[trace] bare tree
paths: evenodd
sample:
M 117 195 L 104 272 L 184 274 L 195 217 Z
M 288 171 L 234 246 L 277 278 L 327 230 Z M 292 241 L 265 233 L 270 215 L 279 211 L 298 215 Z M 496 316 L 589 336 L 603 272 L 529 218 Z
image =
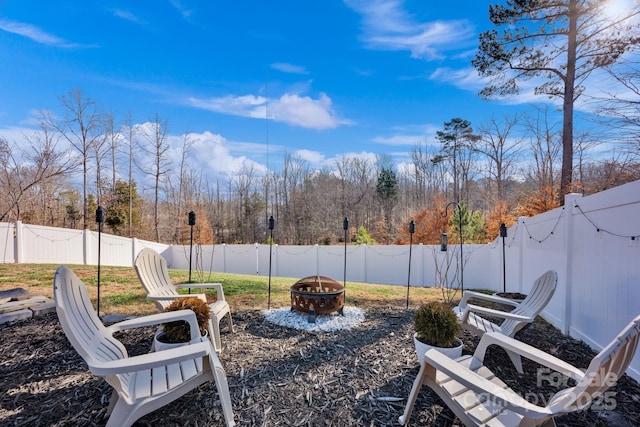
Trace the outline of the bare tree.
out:
M 167 201 L 173 224 L 172 237 L 172 241 L 176 243 L 180 242 L 180 234 L 184 221 L 184 214 L 193 209 L 198 204 L 195 186 L 199 179 L 188 165 L 188 154 L 193 144 L 189 132 L 184 132 L 182 136 L 182 140 L 179 169 L 177 173 L 177 189 L 171 175 L 167 175 L 165 192 L 167 196 Z
M 255 242 L 259 240 L 259 221 L 262 216 L 263 207 L 263 201 L 259 191 L 255 186 L 255 172 L 253 166 L 244 165 L 242 170 L 238 174 L 232 178 L 230 184 L 237 199 L 235 215 L 235 230 L 234 234 L 237 240 L 241 242 Z
M 122 140 L 122 136 L 116 128 L 114 112 L 110 111 L 107 113 L 103 114 L 103 123 L 102 125 L 108 147 L 111 166 L 111 183 L 110 188 L 111 192 L 115 191 L 117 178 L 117 166 L 118 150 L 119 144 Z
M 440 157 L 438 148 L 425 143 L 418 143 L 411 149 L 410 156 L 412 163 L 409 173 L 409 177 L 415 184 L 417 193 L 415 198 L 416 206 L 409 206 L 413 211 L 420 211 L 426 208 L 429 209 L 433 207 L 433 202 L 435 197 L 445 191 L 446 181 L 446 171 L 442 162 L 433 160 Z
M 96 202 L 99 207 L 103 202 L 102 197 L 104 190 L 105 178 L 103 177 L 104 165 L 104 161 L 109 153 L 110 149 L 111 135 L 108 130 L 103 128 L 103 132 L 91 141 L 90 147 L 93 152 L 93 158 L 95 162 L 96 182 Z M 109 193 L 114 189 L 111 186 Z M 103 122 L 103 125 L 108 125 L 108 123 Z
M 136 163 L 145 174 L 149 175 L 153 178 L 154 186 L 153 214 L 154 230 L 156 241 L 160 241 L 160 191 L 165 177 L 170 170 L 171 161 L 167 157 L 167 153 L 170 147 L 167 140 L 168 128 L 168 121 L 156 114 L 154 120 L 146 126 L 142 133 L 143 139 L 147 141 L 146 146 L 141 147 L 144 152 L 149 156 L 151 161 L 149 165 Z
M 638 79 L 640 72 L 640 62 L 635 54 L 629 58 L 625 58 L 615 67 L 611 66 L 607 67 L 607 71 L 617 84 L 617 90 L 610 89 L 604 90 L 604 95 L 594 98 L 597 112 L 610 130 L 609 135 L 617 140 L 625 143 L 632 158 L 640 158 L 640 83 Z
M 132 230 L 133 194 L 133 175 L 134 153 L 134 139 L 138 131 L 138 127 L 133 124 L 133 119 L 130 113 L 128 114 L 123 122 L 123 126 L 120 131 L 124 135 L 128 145 L 128 195 L 129 199 L 128 220 L 128 231 L 129 237 L 133 237 Z
M 0 221 L 4 220 L 13 212 L 15 219 L 20 220 L 22 199 L 27 195 L 29 191 L 39 186 L 45 186 L 48 182 L 60 178 L 64 178 L 77 168 L 78 164 L 68 151 L 58 149 L 54 134 L 44 121 L 42 122 L 40 132 L 28 138 L 29 144 L 23 151 L 19 152 L 5 139 L 0 136 L 0 198 Z
M 562 99 L 563 104 L 562 149 L 562 163 L 559 198 L 562 204 L 564 195 L 571 191 L 573 168 L 573 139 L 574 104 L 584 91 L 586 80 L 594 70 L 612 65 L 629 50 L 635 48 L 640 41 L 640 36 L 637 30 L 636 18 L 640 13 L 640 6 L 636 3 L 625 13 L 618 17 L 613 17 L 606 12 L 608 2 L 600 0 L 533 0 L 523 1 L 509 0 L 506 5 L 490 5 L 489 10 L 490 20 L 496 26 L 503 28 L 500 34 L 495 28 L 480 34 L 479 51 L 472 63 L 481 75 L 491 78 L 492 82 L 481 91 L 482 96 L 506 96 L 518 93 L 518 82 L 540 77 L 544 82 L 536 86 L 535 93 Z
M 80 88 L 76 88 L 66 95 L 60 96 L 60 101 L 65 109 L 65 118 L 60 122 L 52 121 L 48 124 L 58 130 L 62 135 L 80 154 L 82 158 L 83 178 L 83 228 L 87 228 L 88 224 L 88 185 L 89 151 L 95 139 L 99 136 L 100 130 L 100 115 L 96 104 L 90 97 L 86 97 Z
M 495 183 L 496 187 L 497 201 L 503 201 L 506 199 L 505 188 L 505 183 L 522 149 L 520 140 L 512 137 L 512 132 L 518 121 L 517 114 L 512 117 L 505 116 L 501 122 L 492 117 L 488 124 L 480 126 L 479 131 L 481 138 L 475 149 L 489 159 L 489 164 L 487 171 L 489 175 Z
M 543 189 L 553 189 L 556 177 L 556 166 L 560 151 L 561 145 L 557 143 L 561 136 L 556 124 L 551 124 L 548 115 L 548 109 L 538 110 L 538 114 L 534 117 L 530 116 L 525 116 L 525 125 L 528 131 L 531 152 L 533 163 L 530 167 L 528 175 L 529 180 L 533 182 L 538 190 Z

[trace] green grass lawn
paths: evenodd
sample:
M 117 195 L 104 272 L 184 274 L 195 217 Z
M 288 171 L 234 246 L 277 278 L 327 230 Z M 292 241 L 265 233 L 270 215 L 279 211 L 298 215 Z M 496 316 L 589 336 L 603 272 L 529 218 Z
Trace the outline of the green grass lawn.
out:
M 134 268 L 122 267 L 101 266 L 100 289 L 100 303 L 101 313 L 108 314 L 116 313 L 138 315 L 157 312 L 155 305 L 146 300 L 146 294 L 137 277 Z M 201 276 L 192 272 L 193 282 L 203 276 L 205 282 L 219 282 L 223 284 L 225 296 L 233 310 L 257 310 L 266 308 L 269 294 L 269 278 L 265 276 L 246 275 L 222 273 L 206 273 Z M 35 295 L 41 295 L 53 298 L 53 276 L 58 265 L 46 264 L 0 264 L 0 290 L 23 288 Z M 382 306 L 406 307 L 406 286 L 397 286 L 346 282 L 346 304 L 362 307 L 375 305 Z M 271 277 L 271 308 L 290 307 L 290 288 L 299 278 Z M 92 301 L 97 299 L 97 266 L 69 265 L 75 273 L 87 285 Z M 411 287 L 410 292 L 410 308 L 416 308 L 419 304 L 432 300 L 443 300 L 440 289 Z M 187 270 L 170 270 L 170 275 L 174 283 L 187 283 L 189 274 Z

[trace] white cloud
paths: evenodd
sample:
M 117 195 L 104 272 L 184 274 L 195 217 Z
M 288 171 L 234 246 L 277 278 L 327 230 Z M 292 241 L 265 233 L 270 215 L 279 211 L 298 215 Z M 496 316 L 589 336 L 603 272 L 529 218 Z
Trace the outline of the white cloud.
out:
M 433 141 L 437 132 L 442 128 L 431 124 L 418 124 L 416 125 L 412 125 L 398 126 L 393 129 L 395 134 L 388 136 L 377 136 L 372 139 L 372 142 L 390 146 L 395 146 L 412 147 L 418 144 L 429 144 L 429 141 Z
M 296 126 L 318 129 L 329 129 L 336 128 L 340 123 L 332 109 L 331 104 L 331 100 L 326 94 L 321 93 L 318 99 L 314 100 L 306 96 L 303 97 L 296 94 L 285 94 L 278 100 L 274 104 L 269 106 L 269 117 L 277 121 L 281 121 Z
M 11 143 L 17 143 L 21 144 L 26 143 L 26 136 L 32 134 L 38 130 L 31 127 L 26 127 L 10 126 L 8 127 L 0 128 L 0 137 L 4 138 Z
M 289 124 L 295 126 L 320 130 L 325 129 L 331 129 L 350 122 L 339 119 L 332 107 L 331 99 L 322 92 L 317 100 L 307 96 L 302 96 L 295 94 L 284 94 L 280 98 L 267 100 L 265 97 L 252 95 L 238 96 L 229 95 L 224 97 L 203 99 L 192 97 L 187 100 L 188 104 L 194 107 L 225 114 L 254 118 L 266 118 L 268 109 L 268 119 Z
M 296 74 L 301 74 L 305 75 L 310 73 L 303 67 L 287 63 L 271 63 L 271 68 L 285 73 Z
M 487 84 L 488 80 L 483 79 L 473 67 L 469 67 L 457 70 L 446 67 L 439 67 L 429 77 L 430 80 L 447 83 L 464 90 L 475 91 L 479 91 Z
M 240 96 L 228 95 L 228 96 L 217 98 L 202 99 L 191 97 L 187 101 L 191 106 L 219 113 L 246 117 L 259 118 L 266 118 L 266 107 L 267 99 L 264 97 L 249 95 Z
M 337 163 L 343 163 L 341 162 L 357 159 L 363 162 L 365 162 L 372 166 L 371 168 L 372 172 L 376 163 L 378 159 L 378 155 L 376 153 L 363 151 L 358 153 L 356 152 L 348 152 L 340 154 L 331 158 L 327 158 L 324 162 L 329 168 L 334 170 Z
M 467 20 L 436 21 L 428 22 L 416 22 L 409 13 L 403 9 L 403 2 L 398 0 L 377 0 L 373 1 L 355 0 L 345 0 L 346 5 L 362 15 L 362 39 L 370 49 L 393 50 L 403 50 L 410 51 L 412 57 L 428 60 L 440 59 L 444 57 L 443 51 L 455 50 L 475 42 L 475 29 L 473 24 Z
M 490 84 L 490 80 L 486 78 L 481 77 L 474 68 L 470 67 L 461 69 L 454 69 L 446 67 L 442 67 L 435 70 L 429 77 L 430 80 L 447 83 L 452 85 L 460 89 L 477 93 L 488 84 Z M 496 98 L 494 100 L 503 104 L 510 105 L 514 105 L 544 103 L 559 104 L 559 98 L 550 99 L 547 95 L 539 95 L 535 93 L 535 88 L 545 82 L 542 77 L 535 77 L 527 80 L 519 79 L 518 84 L 519 89 L 517 94 Z
M 200 133 L 187 133 L 186 137 L 191 145 L 186 158 L 186 167 L 198 174 L 202 174 L 203 178 L 214 184 L 218 178 L 225 186 L 229 179 L 247 170 L 253 170 L 256 176 L 262 176 L 266 174 L 267 170 L 266 166 L 251 159 L 246 155 L 238 152 L 245 149 L 249 155 L 257 144 L 238 143 L 228 140 L 220 134 L 215 134 L 208 131 Z M 164 155 L 164 162 L 166 170 L 171 170 L 171 176 L 177 176 L 179 167 L 181 162 L 183 145 L 185 140 L 185 135 L 168 134 L 166 138 L 169 148 Z M 153 132 L 153 123 L 147 122 L 136 125 L 138 132 L 137 137 L 144 147 L 150 144 L 144 140 L 143 134 Z M 152 152 L 141 152 L 137 154 L 137 164 L 151 165 L 154 161 Z M 146 188 L 153 187 L 152 176 L 144 175 L 141 180 Z
M 175 9 L 179 12 L 184 19 L 186 19 L 190 18 L 193 13 L 193 12 L 192 8 L 186 5 L 184 0 L 171 0 L 171 3 Z
M 373 142 L 386 145 L 395 146 L 402 146 L 413 145 L 420 141 L 420 140 L 424 139 L 424 135 L 395 135 L 391 136 L 386 137 L 380 136 L 373 138 Z
M 70 48 L 81 47 L 81 45 L 75 43 L 71 43 L 62 38 L 49 34 L 42 30 L 30 24 L 5 20 L 0 20 L 0 29 L 10 33 L 16 34 L 27 38 L 41 44 L 65 48 Z
M 117 17 L 137 24 L 141 25 L 145 25 L 148 23 L 147 22 L 141 19 L 131 12 L 125 10 L 119 9 L 116 8 L 111 10 L 112 14 Z
M 233 176 L 248 168 L 253 170 L 257 175 L 264 175 L 266 172 L 266 167 L 250 159 L 244 155 L 234 156 L 231 151 L 233 144 L 221 135 L 206 131 L 202 133 L 191 133 L 188 135 L 193 144 L 190 159 L 191 167 L 196 170 L 206 171 L 207 175 L 218 176 Z M 179 141 L 180 145 L 182 142 L 182 136 L 176 137 Z
M 321 153 L 317 151 L 307 150 L 305 149 L 295 150 L 295 156 L 308 162 L 313 165 L 318 165 L 323 163 L 326 157 Z

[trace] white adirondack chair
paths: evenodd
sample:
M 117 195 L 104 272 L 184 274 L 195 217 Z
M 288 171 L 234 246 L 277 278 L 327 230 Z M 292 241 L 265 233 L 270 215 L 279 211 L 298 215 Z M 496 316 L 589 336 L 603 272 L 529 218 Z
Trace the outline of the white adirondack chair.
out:
M 152 249 L 146 247 L 137 255 L 134 265 L 139 279 L 146 291 L 148 299 L 154 301 L 157 307 L 163 312 L 177 298 L 197 297 L 206 302 L 206 294 L 179 294 L 176 289 L 183 288 L 206 289 L 215 289 L 217 296 L 217 300 L 209 305 L 210 316 L 208 332 L 216 351 L 220 352 L 222 348 L 219 323 L 226 315 L 229 329 L 233 333 L 232 318 L 229 305 L 225 299 L 222 284 L 218 283 L 191 283 L 174 285 L 169 276 L 166 262 L 162 256 Z
M 520 302 L 507 298 L 470 291 L 465 292 L 458 306 L 454 308 L 464 328 L 476 334 L 481 335 L 486 332 L 497 332 L 512 337 L 526 325 L 533 322 L 537 316 L 549 302 L 555 292 L 557 281 L 557 272 L 550 270 L 543 274 L 535 281 L 531 290 L 524 300 Z M 484 307 L 468 303 L 470 298 L 476 298 L 480 300 L 508 305 L 514 307 L 510 312 Z M 479 315 L 482 315 L 504 319 L 500 326 L 494 323 Z
M 555 426 L 554 417 L 586 408 L 616 382 L 625 372 L 634 356 L 640 334 L 640 314 L 628 324 L 610 344 L 594 357 L 585 372 L 549 354 L 502 334 L 490 332 L 483 335 L 473 356 L 466 355 L 454 360 L 434 350 L 426 351 L 424 362 L 413 385 L 404 413 L 399 419 L 400 424 L 406 425 L 421 387 L 424 383 L 434 391 L 466 426 L 502 426 L 506 427 Z M 559 391 L 550 398 L 545 406 L 538 406 L 528 401 L 508 387 L 483 364 L 487 347 L 493 343 L 576 380 L 576 385 Z
M 201 338 L 195 315 L 191 309 L 145 316 L 121 322 L 105 327 L 92 307 L 86 287 L 78 277 L 68 268 L 61 266 L 55 273 L 54 292 L 57 314 L 65 334 L 75 349 L 85 361 L 93 375 L 102 377 L 114 388 L 107 411 L 107 426 L 129 426 L 141 417 L 166 405 L 204 383 L 214 381 L 220 398 L 226 426 L 235 426 L 226 374 L 218 357 L 209 340 Z M 176 320 L 185 320 L 190 324 L 191 335 L 196 337 L 191 343 L 178 348 L 130 357 L 122 343 L 113 337 L 113 332 L 144 326 L 157 325 Z

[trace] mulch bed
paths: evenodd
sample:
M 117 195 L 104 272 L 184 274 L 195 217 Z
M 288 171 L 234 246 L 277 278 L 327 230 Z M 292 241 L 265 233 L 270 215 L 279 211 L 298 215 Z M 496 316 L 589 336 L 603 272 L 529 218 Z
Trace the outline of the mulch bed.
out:
M 224 350 L 220 357 L 227 373 L 236 422 L 240 426 L 292 425 L 297 426 L 396 426 L 419 368 L 412 341 L 414 310 L 373 307 L 365 310 L 366 320 L 354 330 L 329 333 L 318 333 L 293 330 L 270 324 L 259 311 L 233 312 L 236 334 L 223 331 Z M 111 388 L 101 379 L 91 375 L 64 335 L 54 313 L 41 317 L 0 326 L 0 426 L 34 426 L 103 425 Z M 219 402 L 213 385 L 206 384 L 189 393 L 175 402 L 140 419 L 136 426 L 224 426 Z M 598 410 L 592 409 L 556 418 L 557 426 L 640 426 L 640 386 L 625 375 L 612 390 L 615 407 Z M 564 336 L 556 329 L 542 321 L 538 321 L 518 334 L 518 338 L 559 357 L 578 367 L 586 367 L 595 353 L 583 343 Z M 525 395 L 548 397 L 557 390 L 549 384 L 537 385 L 536 365 L 525 360 L 525 375 L 517 375 L 503 350 L 494 349 L 487 354 L 487 364 L 514 389 Z M 428 388 L 424 387 L 417 401 L 409 425 L 460 426 L 460 422 Z M 153 328 L 123 332 L 119 337 L 133 354 L 145 353 L 150 347 Z M 477 344 L 477 338 L 464 334 L 465 353 L 473 350 Z

